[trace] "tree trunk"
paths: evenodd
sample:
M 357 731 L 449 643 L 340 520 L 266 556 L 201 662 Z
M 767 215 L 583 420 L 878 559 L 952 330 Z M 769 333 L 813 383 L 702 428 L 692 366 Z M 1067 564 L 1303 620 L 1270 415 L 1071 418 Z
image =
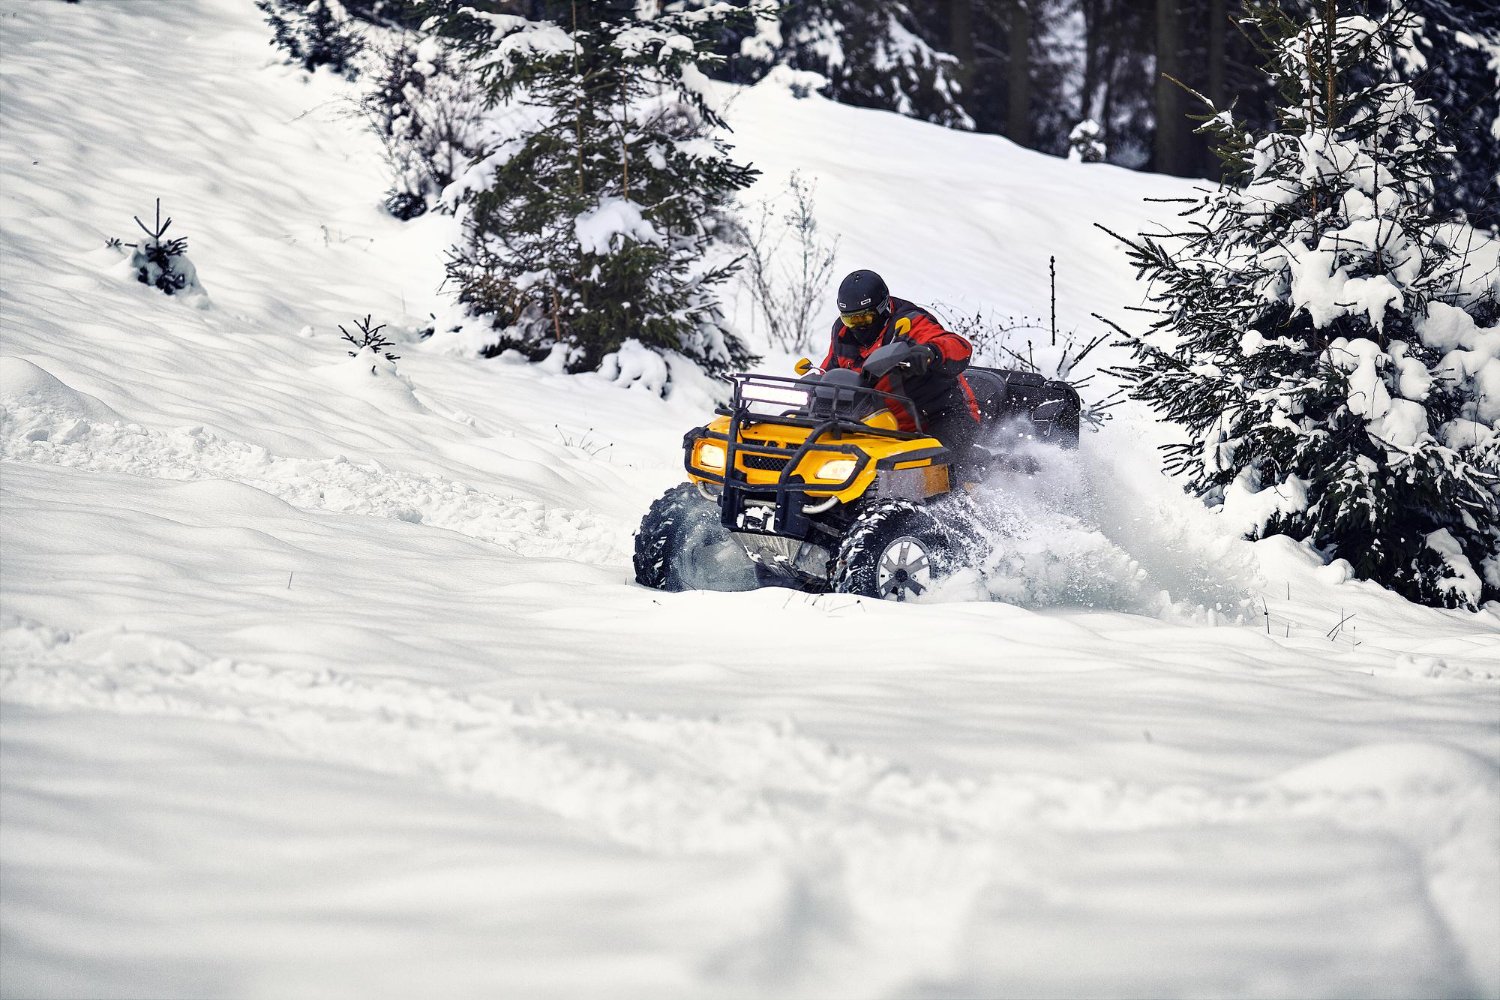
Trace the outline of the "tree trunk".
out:
M 1181 0 L 1156 0 L 1156 64 L 1155 97 L 1156 125 L 1152 167 L 1156 172 L 1182 175 L 1186 151 L 1186 133 L 1182 90 L 1170 77 L 1181 79 L 1180 59 L 1182 43 L 1181 13 L 1178 4 Z
M 1339 68 L 1336 63 L 1334 44 L 1338 14 L 1336 0 L 1326 0 L 1324 15 L 1325 57 L 1324 61 L 1325 105 L 1325 125 L 1330 131 L 1335 128 L 1338 121 L 1338 108 L 1336 90 L 1336 84 Z
M 973 83 L 976 58 L 973 0 L 952 0 L 950 8 L 949 33 L 949 51 L 959 60 L 955 76 L 961 90 L 966 108 L 973 100 Z M 971 116 L 974 109 L 970 108 Z
M 1007 122 L 1007 136 L 1019 145 L 1030 147 L 1032 142 L 1030 51 L 1031 29 L 1031 14 L 1027 0 L 1012 0 L 1010 7 L 1009 32 L 1009 96 Z
M 1094 102 L 1097 96 L 1099 67 L 1100 63 L 1098 48 L 1100 43 L 1097 4 L 1094 0 L 1083 0 L 1079 6 L 1084 25 L 1084 61 L 1082 90 L 1079 105 L 1079 113 L 1082 118 L 1094 117 Z
M 1227 31 L 1228 23 L 1227 0 L 1208 0 L 1208 77 L 1206 94 L 1213 103 L 1215 109 L 1222 110 L 1226 103 L 1227 57 Z M 1217 180 L 1222 177 L 1223 165 L 1206 143 L 1203 148 L 1202 166 L 1207 177 Z
M 1218 109 L 1224 106 L 1226 99 L 1226 83 L 1227 35 L 1228 17 L 1226 0 L 1210 0 L 1208 7 L 1209 26 L 1208 87 L 1206 94 Z

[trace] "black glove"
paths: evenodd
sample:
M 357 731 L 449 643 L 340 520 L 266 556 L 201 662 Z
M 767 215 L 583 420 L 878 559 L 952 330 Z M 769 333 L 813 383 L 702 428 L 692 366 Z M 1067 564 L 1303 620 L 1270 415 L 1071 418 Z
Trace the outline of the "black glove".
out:
M 914 375 L 924 375 L 932 365 L 941 362 L 941 355 L 937 348 L 929 344 L 914 344 L 914 349 L 908 359 L 907 364 Z

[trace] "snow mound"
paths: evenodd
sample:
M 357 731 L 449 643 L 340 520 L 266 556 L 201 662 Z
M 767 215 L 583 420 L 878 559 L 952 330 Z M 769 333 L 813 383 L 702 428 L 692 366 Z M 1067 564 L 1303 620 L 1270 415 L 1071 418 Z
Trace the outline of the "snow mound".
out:
M 331 384 L 347 394 L 384 412 L 396 411 L 416 414 L 433 415 L 431 410 L 416 397 L 411 380 L 398 371 L 395 363 L 376 350 L 366 348 L 345 360 L 321 367 L 318 372 Z
M 159 262 L 161 241 L 153 237 L 142 237 L 131 255 L 107 268 L 106 272 L 111 278 L 127 285 L 142 285 L 164 292 L 177 302 L 194 309 L 207 310 L 213 306 L 207 290 L 199 278 L 196 267 L 184 254 L 171 255 L 169 266 L 164 269 Z
M 35 432 L 51 433 L 52 427 L 44 425 L 59 418 L 105 423 L 123 422 L 123 418 L 111 408 L 93 396 L 70 387 L 39 366 L 20 358 L 5 356 L 0 358 L 0 401 L 4 401 L 6 418 L 23 420 L 25 425 L 17 428 L 23 436 Z M 16 433 L 7 428 L 6 434 Z
M 1500 768 L 1467 750 L 1436 743 L 1396 742 L 1361 745 L 1288 771 L 1267 784 L 1295 796 L 1287 805 L 1294 813 L 1306 810 L 1332 815 L 1340 826 L 1361 831 L 1378 831 L 1400 838 L 1422 857 L 1429 897 L 1466 955 L 1470 973 L 1486 996 L 1500 995 L 1500 953 L 1493 948 L 1500 935 L 1500 853 L 1494 847 L 1500 840 Z
M 1336 793 L 1369 791 L 1393 800 L 1408 796 L 1446 795 L 1476 790 L 1500 801 L 1500 770 L 1480 757 L 1459 748 L 1429 743 L 1394 742 L 1364 745 L 1323 758 L 1280 775 L 1271 782 L 1275 787 L 1301 793 L 1331 792 Z
M 295 507 L 264 489 L 224 479 L 209 479 L 188 482 L 170 487 L 170 492 L 175 495 L 178 503 L 188 507 L 215 511 L 217 516 L 224 514 L 240 517 L 261 516 L 285 516 L 295 512 Z
M 1463 681 L 1500 681 L 1500 661 L 1491 670 L 1462 663 L 1451 662 L 1443 657 L 1400 653 L 1395 658 L 1393 672 L 1399 675 Z

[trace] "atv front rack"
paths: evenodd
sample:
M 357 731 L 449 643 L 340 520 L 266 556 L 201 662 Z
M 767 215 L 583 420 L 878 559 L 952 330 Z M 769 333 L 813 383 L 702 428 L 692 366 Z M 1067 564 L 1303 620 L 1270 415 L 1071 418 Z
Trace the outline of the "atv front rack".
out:
M 832 426 L 836 429 L 903 439 L 926 436 L 916 409 L 907 397 L 860 384 L 857 373 L 843 369 L 835 369 L 820 376 L 789 377 L 735 373 L 726 377 L 734 386 L 730 402 L 717 408 L 717 413 L 742 422 L 775 424 L 813 428 Z M 883 408 L 912 413 L 918 424 L 916 433 L 873 427 L 861 421 Z
M 914 413 L 915 409 L 907 398 L 845 381 L 739 374 L 728 376 L 735 386 L 730 402 L 716 410 L 730 422 L 722 435 L 702 426 L 685 435 L 685 463 L 688 473 L 722 487 L 721 521 L 730 530 L 804 538 L 812 535 L 816 524 L 808 514 L 822 512 L 804 501 L 813 492 L 832 495 L 850 488 L 870 464 L 870 456 L 855 445 L 839 443 L 843 433 L 911 440 L 928 436 L 924 433 L 875 427 L 862 420 L 892 402 Z M 795 472 L 803 460 L 812 452 L 846 456 L 855 464 L 842 482 L 807 481 Z M 806 428 L 809 432 L 801 444 L 793 448 L 744 440 L 742 431 L 760 424 Z M 721 442 L 726 452 L 723 475 L 693 465 L 692 442 L 703 439 Z M 774 483 L 752 483 L 740 469 L 741 464 L 766 472 L 779 472 Z M 750 507 L 775 512 L 769 524 L 744 517 Z M 903 455 L 903 462 L 930 456 L 924 452 Z M 942 457 L 946 449 L 933 449 L 931 457 Z

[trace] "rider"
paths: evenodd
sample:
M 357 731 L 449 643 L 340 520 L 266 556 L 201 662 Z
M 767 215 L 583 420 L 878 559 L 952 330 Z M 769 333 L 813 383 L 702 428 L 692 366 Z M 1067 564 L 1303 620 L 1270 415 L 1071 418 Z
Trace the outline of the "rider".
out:
M 860 371 L 866 359 L 878 348 L 902 337 L 918 346 L 903 374 L 904 393 L 916 405 L 923 430 L 955 449 L 971 444 L 981 416 L 972 391 L 962 373 L 972 358 L 971 344 L 960 335 L 945 330 L 930 312 L 908 301 L 892 297 L 884 280 L 872 270 L 856 270 L 843 279 L 836 294 L 840 317 L 833 323 L 830 348 L 820 367 L 825 371 L 835 366 Z M 917 424 L 903 406 L 891 406 L 902 430 L 917 430 Z M 876 382 L 877 390 L 893 392 L 889 375 Z

